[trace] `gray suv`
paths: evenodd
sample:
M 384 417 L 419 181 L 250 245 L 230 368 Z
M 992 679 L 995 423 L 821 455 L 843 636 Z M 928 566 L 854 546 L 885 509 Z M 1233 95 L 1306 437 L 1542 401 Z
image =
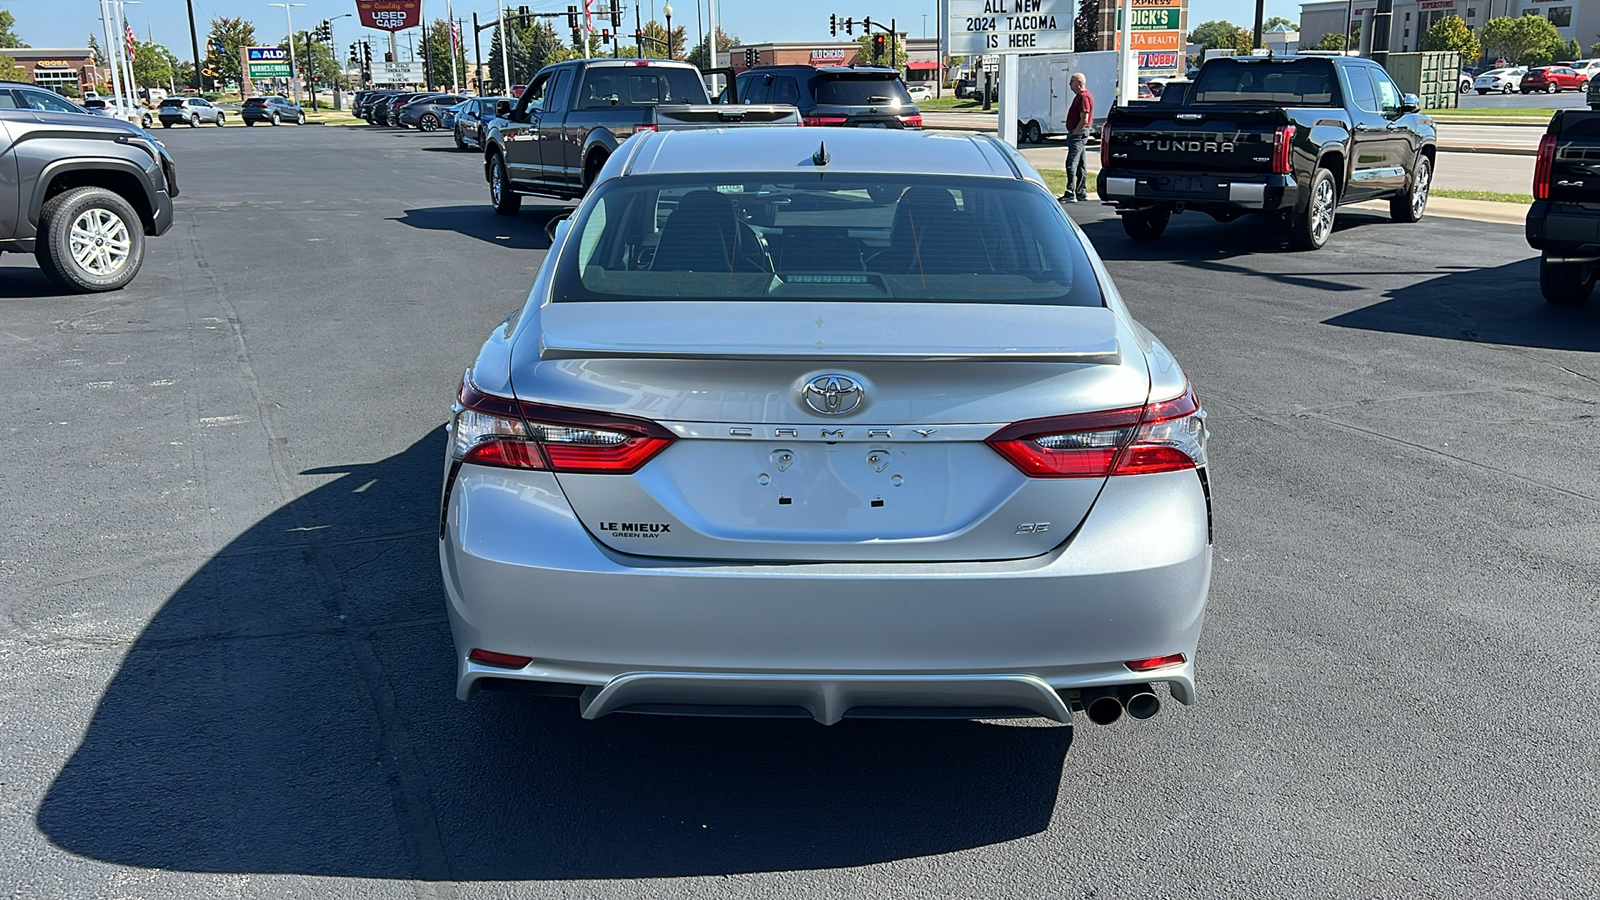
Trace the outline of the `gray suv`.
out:
M 172 198 L 178 194 L 174 161 L 160 142 L 136 125 L 98 116 L 19 109 L 0 109 L 0 153 L 13 161 L 14 188 L 0 199 L 0 252 L 33 252 L 43 273 L 71 293 L 117 290 L 132 280 L 142 264 L 145 237 L 163 235 L 173 224 Z

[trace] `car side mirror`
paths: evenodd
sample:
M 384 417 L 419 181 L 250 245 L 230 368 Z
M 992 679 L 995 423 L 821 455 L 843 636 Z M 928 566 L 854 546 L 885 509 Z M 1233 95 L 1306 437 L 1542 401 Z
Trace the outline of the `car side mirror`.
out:
M 566 226 L 570 226 L 570 220 L 573 210 L 563 210 L 548 220 L 545 226 L 545 234 L 553 246 Z
M 1419 96 L 1410 93 L 1402 94 L 1401 104 L 1399 110 L 1401 114 L 1414 113 L 1421 111 Z
M 511 110 L 511 103 L 507 100 L 498 100 L 495 106 L 495 116 L 501 118 L 509 118 Z

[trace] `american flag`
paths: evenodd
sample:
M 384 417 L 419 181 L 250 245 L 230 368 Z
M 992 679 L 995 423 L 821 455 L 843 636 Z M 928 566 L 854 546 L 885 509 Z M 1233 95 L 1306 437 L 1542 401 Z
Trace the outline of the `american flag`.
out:
M 458 51 L 461 46 L 461 36 L 460 25 L 459 21 L 451 20 L 452 42 L 452 49 Z
M 135 60 L 135 52 L 136 40 L 135 35 L 125 18 L 124 24 L 125 34 L 125 40 L 128 59 L 130 63 Z
M 594 0 L 584 0 L 584 31 L 586 36 L 593 33 L 592 21 L 593 17 L 593 4 Z

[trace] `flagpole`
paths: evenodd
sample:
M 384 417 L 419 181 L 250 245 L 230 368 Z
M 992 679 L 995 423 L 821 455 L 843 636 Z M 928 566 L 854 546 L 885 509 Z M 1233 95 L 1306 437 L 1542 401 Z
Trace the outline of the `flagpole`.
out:
M 510 76 L 509 60 L 510 44 L 506 29 L 503 2 L 497 1 L 497 12 L 499 19 L 499 31 L 502 53 L 503 89 L 508 96 L 512 94 L 512 84 Z
M 453 16 L 453 6 L 451 0 L 447 0 L 447 21 L 450 38 L 450 56 L 452 83 L 452 92 L 459 92 L 460 86 L 457 64 L 457 28 L 456 21 Z
M 111 77 L 112 89 L 118 107 L 123 104 L 119 51 L 120 45 L 120 40 L 113 40 L 113 28 L 111 14 L 109 7 L 109 0 L 100 0 L 102 15 L 102 22 L 106 37 L 106 45 L 104 51 L 107 55 L 107 62 Z

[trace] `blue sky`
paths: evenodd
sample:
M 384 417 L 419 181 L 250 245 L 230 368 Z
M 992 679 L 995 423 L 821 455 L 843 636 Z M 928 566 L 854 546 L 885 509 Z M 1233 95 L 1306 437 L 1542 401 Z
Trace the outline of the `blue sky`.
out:
M 901 30 L 920 37 L 925 20 L 929 36 L 936 34 L 936 3 L 931 0 L 853 0 L 800 0 L 791 4 L 777 0 L 723 0 L 719 6 L 726 31 L 749 40 L 807 41 L 828 39 L 828 14 L 896 18 Z M 35 47 L 83 46 L 90 32 L 101 35 L 98 0 L 0 0 L 0 8 L 10 9 L 17 21 L 16 32 L 23 41 Z M 145 0 L 141 5 L 127 7 L 129 22 L 142 40 L 149 31 L 181 59 L 190 58 L 185 0 Z M 254 22 L 262 39 L 275 42 L 286 32 L 283 9 L 267 6 L 268 0 L 193 0 L 197 28 L 203 41 L 212 17 L 241 16 Z M 1253 0 L 1191 0 L 1191 23 L 1220 18 L 1248 26 L 1253 16 Z M 292 10 L 296 31 L 308 29 L 325 18 L 355 11 L 353 0 L 304 0 L 306 6 Z M 475 10 L 485 21 L 494 14 L 493 0 L 452 0 L 455 17 L 469 19 Z M 335 22 L 335 38 L 342 46 L 364 35 L 381 36 L 358 27 L 355 17 Z M 674 25 L 686 25 L 692 34 L 696 29 L 695 0 L 673 2 Z M 1290 0 L 1266 0 L 1266 14 L 1298 19 L 1299 4 Z M 538 11 L 564 11 L 569 0 L 507 0 L 513 5 L 528 5 Z M 445 16 L 445 0 L 424 0 L 428 18 Z M 654 9 L 659 19 L 663 0 L 640 0 L 645 19 Z M 631 29 L 632 10 L 625 14 L 625 29 Z M 486 53 L 489 34 L 484 32 Z

